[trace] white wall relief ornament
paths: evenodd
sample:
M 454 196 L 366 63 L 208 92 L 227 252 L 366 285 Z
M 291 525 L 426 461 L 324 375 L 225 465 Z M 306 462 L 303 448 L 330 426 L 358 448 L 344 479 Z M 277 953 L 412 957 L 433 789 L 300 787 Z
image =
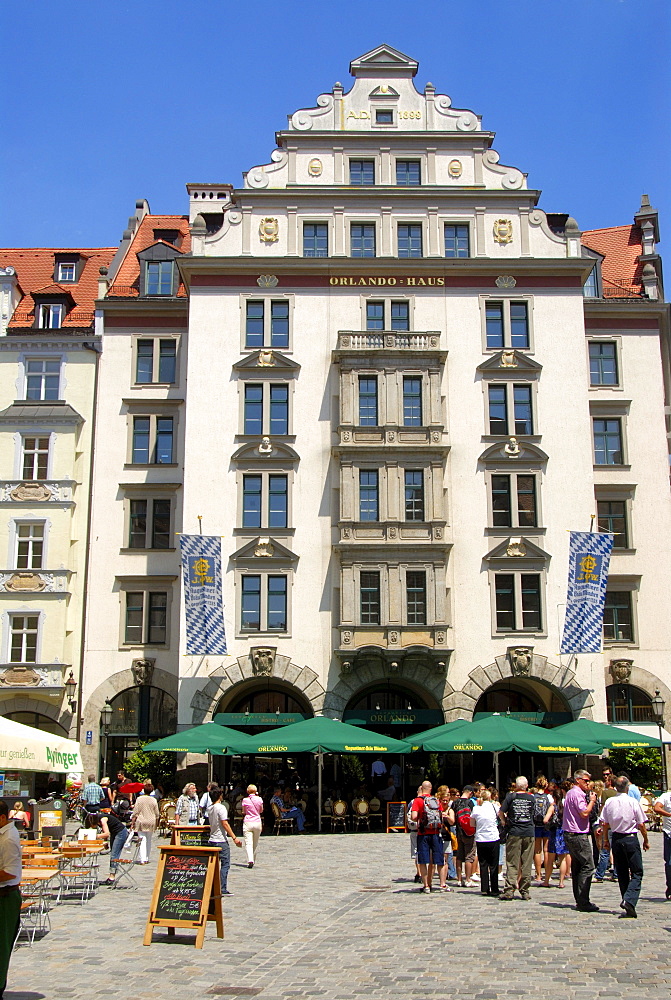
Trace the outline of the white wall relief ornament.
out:
M 316 119 L 317 119 L 329 114 L 332 110 L 334 105 L 334 98 L 333 94 L 321 94 L 317 99 L 317 107 L 296 111 L 291 117 L 290 123 L 291 127 L 299 131 L 306 131 L 312 129 Z
M 479 130 L 480 123 L 477 115 L 470 111 L 466 110 L 452 108 L 451 98 L 446 95 L 436 95 L 434 101 L 434 108 L 436 113 L 448 119 L 450 124 L 445 127 L 451 128 L 461 131 L 472 131 Z
M 246 174 L 245 181 L 245 186 L 249 188 L 260 189 L 266 188 L 269 184 L 270 180 L 270 174 L 274 173 L 284 168 L 288 162 L 288 152 L 284 150 L 276 149 L 271 154 L 271 163 L 254 167 Z
M 502 176 L 501 182 L 502 188 L 511 189 L 522 189 L 525 185 L 525 176 L 521 171 L 514 167 L 499 164 L 499 154 L 496 150 L 490 149 L 484 152 L 482 158 L 484 166 L 493 173 Z

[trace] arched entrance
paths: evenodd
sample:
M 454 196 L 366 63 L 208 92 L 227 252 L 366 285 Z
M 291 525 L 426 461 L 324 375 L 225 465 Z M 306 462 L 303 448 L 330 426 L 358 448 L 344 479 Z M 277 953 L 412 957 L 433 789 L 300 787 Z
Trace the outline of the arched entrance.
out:
M 533 679 L 512 678 L 495 682 L 481 695 L 476 704 L 473 715 L 474 722 L 494 712 L 510 714 L 518 720 L 548 727 L 560 725 L 573 720 L 573 716 L 566 701 L 560 693 Z
M 123 766 L 126 758 L 134 753 L 142 743 L 157 739 L 166 734 L 175 732 L 177 727 L 177 702 L 172 696 L 160 688 L 147 685 L 141 685 L 125 689 L 110 700 L 112 715 L 103 747 L 102 770 L 107 774 L 112 775 Z
M 61 737 L 68 738 L 69 732 L 55 720 L 47 716 L 37 712 L 29 711 L 15 711 L 2 713 L 4 717 L 15 722 Z

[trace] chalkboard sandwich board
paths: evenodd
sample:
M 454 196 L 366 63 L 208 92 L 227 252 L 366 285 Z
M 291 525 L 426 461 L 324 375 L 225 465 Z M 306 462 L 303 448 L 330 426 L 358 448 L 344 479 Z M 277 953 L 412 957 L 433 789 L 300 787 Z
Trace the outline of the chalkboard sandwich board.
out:
M 217 937 L 224 938 L 224 932 L 220 890 L 219 847 L 170 845 L 160 847 L 160 855 L 143 943 L 150 946 L 154 927 L 167 926 L 169 936 L 175 934 L 175 928 L 194 928 L 197 932 L 194 943 L 197 948 L 202 948 L 208 919 L 216 921 Z
M 406 832 L 406 814 L 407 804 L 404 800 L 399 802 L 396 801 L 387 803 L 387 832 L 398 831 Z
M 176 846 L 208 846 L 210 834 L 210 825 L 204 826 L 188 825 L 186 826 L 175 826 L 172 828 L 171 845 Z

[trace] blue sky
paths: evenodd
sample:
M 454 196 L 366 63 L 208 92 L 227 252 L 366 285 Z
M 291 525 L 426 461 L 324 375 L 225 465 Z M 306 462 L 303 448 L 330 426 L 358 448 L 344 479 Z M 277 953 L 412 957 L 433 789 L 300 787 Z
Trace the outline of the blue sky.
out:
M 214 0 L 68 0 L 29 0 L 4 10 L 1 70 L 3 139 L 0 145 L 0 246 L 115 246 L 138 197 L 146 197 L 155 213 L 186 213 L 186 182 L 241 182 L 241 171 L 268 160 L 276 132 L 294 109 L 309 106 L 338 79 L 349 87 L 349 60 L 385 41 L 419 60 L 418 88 L 429 80 L 457 106 L 482 114 L 484 128 L 495 131 L 501 160 L 529 173 L 529 186 L 542 189 L 541 208 L 572 213 L 582 229 L 629 223 L 645 190 L 660 213 L 663 240 L 671 246 L 669 127 L 671 5 L 668 0 L 477 0 L 325 4 L 292 0 L 243 4 Z

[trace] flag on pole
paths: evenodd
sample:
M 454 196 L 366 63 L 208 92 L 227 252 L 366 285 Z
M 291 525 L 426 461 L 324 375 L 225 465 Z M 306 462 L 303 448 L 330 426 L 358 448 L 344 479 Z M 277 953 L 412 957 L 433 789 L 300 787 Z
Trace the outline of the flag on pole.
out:
M 188 535 L 182 534 L 180 540 L 184 586 L 184 597 L 186 624 L 187 653 L 196 655 L 205 654 L 227 654 L 223 609 L 221 558 L 221 541 L 219 536 Z
M 590 532 L 570 532 L 570 538 L 567 604 L 561 648 L 561 653 L 597 653 L 601 651 L 604 609 L 610 557 L 614 538 L 612 533 Z

